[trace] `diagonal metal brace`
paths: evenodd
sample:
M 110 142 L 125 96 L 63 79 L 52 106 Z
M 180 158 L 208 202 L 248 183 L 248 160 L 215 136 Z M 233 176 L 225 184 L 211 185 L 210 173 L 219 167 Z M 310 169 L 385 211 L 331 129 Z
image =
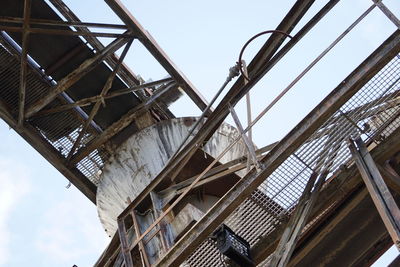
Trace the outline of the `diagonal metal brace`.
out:
M 230 105 L 229 104 L 229 109 L 232 116 L 243 140 L 245 144 L 249 154 L 258 172 L 260 170 L 260 166 L 256 155 L 255 150 L 254 144 L 250 141 L 245 133 L 242 125 L 240 121 L 234 108 Z

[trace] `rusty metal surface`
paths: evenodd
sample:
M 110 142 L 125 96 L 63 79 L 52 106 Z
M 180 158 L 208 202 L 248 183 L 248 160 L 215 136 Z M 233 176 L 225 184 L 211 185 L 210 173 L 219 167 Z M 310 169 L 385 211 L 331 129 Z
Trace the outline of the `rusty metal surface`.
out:
M 260 162 L 264 169 L 259 175 L 254 170 L 231 189 L 219 203 L 211 209 L 205 217 L 192 228 L 191 232 L 179 241 L 159 264 L 161 266 L 180 263 L 193 251 L 193 245 L 199 245 L 222 221 L 236 225 L 233 230 L 245 237 L 252 243 L 256 241 L 257 237 L 263 234 L 257 226 L 249 229 L 248 220 L 238 221 L 236 213 L 246 211 L 247 217 L 252 214 L 251 208 L 246 206 L 246 197 L 256 188 L 274 195 L 276 199 L 289 213 L 311 173 L 311 169 L 320 170 L 325 166 L 330 166 L 329 171 L 333 173 L 350 157 L 345 144 L 345 139 L 365 123 L 368 119 L 362 117 L 360 112 L 355 113 L 350 110 L 384 95 L 389 97 L 381 103 L 391 99 L 391 90 L 398 92 L 397 82 L 393 84 L 399 74 L 396 70 L 398 65 L 397 53 L 400 49 L 400 32 L 396 31 L 387 41 L 368 58 L 291 132 Z M 341 115 L 339 108 L 343 112 L 350 112 L 352 120 L 358 125 L 357 127 L 349 122 L 345 123 L 346 119 L 342 116 L 344 121 L 332 127 L 330 120 L 337 120 Z M 325 135 L 317 140 L 313 140 L 312 134 L 317 134 L 327 126 L 335 140 L 333 141 Z M 378 111 L 375 105 L 365 108 L 365 112 L 370 114 L 368 118 L 373 116 L 372 110 Z M 391 61 L 386 68 L 373 78 L 383 66 Z M 259 225 L 266 225 L 267 221 L 260 218 Z M 363 84 L 371 80 L 369 85 L 360 90 Z M 323 162 L 318 160 L 318 156 L 324 158 Z M 367 137 L 373 136 L 375 133 L 368 133 Z M 335 150 L 338 145 L 339 151 L 335 152 Z M 278 187 L 274 189 L 274 182 Z M 346 102 L 354 95 L 351 101 Z M 391 76 L 391 80 L 386 79 Z M 281 162 L 280 157 L 284 157 Z M 390 127 L 398 127 L 394 125 Z
M 146 101 L 153 102 L 155 98 L 130 93 L 128 97 L 114 98 L 92 118 L 94 123 L 85 122 L 91 107 L 76 108 L 47 116 L 25 120 L 24 111 L 28 107 L 28 116 L 45 107 L 52 108 L 84 98 L 96 96 L 101 90 L 111 71 L 100 56 L 110 56 L 107 50 L 97 49 L 96 53 L 75 36 L 61 36 L 41 35 L 33 32 L 29 39 L 29 53 L 36 62 L 25 62 L 28 40 L 26 31 L 22 41 L 19 33 L 8 32 L 20 47 L 14 51 L 5 45 L 0 45 L 0 80 L 5 89 L 0 91 L 0 116 L 13 127 L 74 183 L 91 201 L 95 201 L 95 190 L 102 171 L 104 176 L 111 169 L 131 169 L 116 177 L 108 178 L 109 183 L 104 188 L 114 188 L 114 193 L 107 192 L 97 203 L 106 203 L 105 199 L 111 195 L 120 194 L 119 199 L 110 201 L 111 219 L 107 219 L 111 226 L 120 211 L 137 195 L 139 200 L 171 174 L 173 180 L 191 158 L 198 160 L 197 147 L 206 140 L 213 140 L 212 134 L 220 126 L 228 113 L 228 105 L 237 103 L 263 75 L 273 67 L 294 45 L 303 36 L 318 22 L 324 10 L 320 11 L 282 50 L 277 51 L 284 39 L 275 33 L 265 44 L 249 67 L 249 76 L 255 78 L 243 87 L 243 78 L 239 79 L 189 145 L 168 165 L 167 160 L 174 154 L 170 144 L 179 145 L 179 140 L 163 142 L 152 151 L 140 139 L 141 149 L 126 153 L 127 147 L 123 144 L 112 159 L 118 167 L 103 167 L 116 147 L 108 141 L 115 136 L 123 140 L 136 131 L 171 116 L 166 107 L 164 116 L 160 116 Z M 261 161 L 261 173 L 256 174 L 254 170 L 237 183 L 233 188 L 161 261 L 160 265 L 176 265 L 188 258 L 187 262 L 194 266 L 214 265 L 220 260 L 213 244 L 207 241 L 201 243 L 216 226 L 223 222 L 248 239 L 253 246 L 258 245 L 260 236 L 266 237 L 279 227 L 292 212 L 304 187 L 312 172 L 328 170 L 330 177 L 341 170 L 341 166 L 348 164 L 349 154 L 344 145 L 344 139 L 353 134 L 360 134 L 366 142 L 378 144 L 396 130 L 400 123 L 399 92 L 399 57 L 395 57 L 376 77 L 371 77 L 399 52 L 399 32 L 397 31 L 381 50 L 369 58 L 346 79 L 314 112 L 307 117 Z M 119 1 L 105 0 L 122 20 L 141 37 L 145 46 L 183 88 L 199 107 L 204 109 L 206 102 L 187 79 L 176 67 L 151 37 L 122 5 Z M 277 29 L 289 33 L 315 1 L 297 1 Z M 43 1 L 33 1 L 32 19 L 48 18 L 52 21 L 60 20 L 57 14 Z M 22 1 L 11 3 L 7 0 L 0 3 L 0 14 L 22 17 Z M 87 74 L 72 81 L 67 76 L 75 71 L 82 72 L 77 66 L 91 57 L 94 64 L 100 64 Z M 147 178 L 140 181 L 133 179 L 126 183 L 115 184 L 119 177 L 127 177 L 138 171 L 146 174 Z M 125 162 L 149 153 L 144 164 L 131 166 Z M 157 130 L 150 135 L 159 137 L 158 141 L 177 136 L 174 131 L 164 134 Z M 51 42 L 59 44 L 53 51 L 44 51 L 43 46 Z M 371 78 L 373 79 L 352 100 L 341 106 Z M 14 81 L 20 67 L 28 73 L 21 72 L 19 88 Z M 118 78 L 111 91 L 124 87 L 124 82 Z M 324 8 L 328 11 L 339 1 L 329 1 Z M 92 39 L 97 35 L 83 30 L 82 35 Z M 75 148 L 79 149 L 74 161 L 67 163 L 65 159 L 74 158 Z M 167 99 L 176 100 L 176 93 L 171 93 Z M 91 129 L 85 134 L 78 133 L 87 127 Z M 69 87 L 62 87 L 65 77 Z M 47 97 L 54 88 L 63 89 L 51 92 L 52 98 Z M 163 150 L 166 155 L 153 156 Z M 213 150 L 216 146 L 207 151 L 214 157 Z M 53 78 L 45 75 L 47 68 Z M 152 89 L 158 94 L 157 89 L 166 87 L 160 86 Z M 262 261 L 267 255 L 261 255 L 258 261 Z M 22 63 L 18 61 L 22 50 Z M 62 1 L 52 0 L 61 6 Z M 126 135 L 118 135 L 126 129 Z M 102 180 L 98 192 L 102 190 Z M 60 87 L 55 83 L 62 81 Z M 100 54 L 99 60 L 93 59 Z M 138 106 L 141 114 L 136 113 Z M 88 90 L 80 90 L 83 86 Z
M 58 9 L 59 13 L 45 0 L 32 1 L 30 16 L 26 15 L 26 19 L 38 24 L 34 26 L 50 31 L 46 33 L 30 32 L 26 48 L 24 47 L 20 34 L 16 32 L 1 32 L 1 60 L 0 67 L 1 85 L 0 98 L 6 113 L 19 122 L 19 126 L 25 128 L 34 127 L 38 132 L 38 139 L 44 138 L 53 148 L 51 152 L 62 158 L 74 155 L 73 147 L 81 148 L 122 117 L 150 99 L 164 83 L 147 87 L 137 91 L 105 99 L 105 104 L 99 107 L 91 122 L 87 118 L 92 109 L 90 103 L 82 106 L 36 117 L 32 115 L 44 107 L 43 111 L 70 104 L 81 99 L 85 99 L 99 95 L 112 71 L 110 67 L 115 67 L 119 58 L 102 45 L 103 44 L 85 27 L 102 24 L 90 23 L 82 23 L 62 1 L 55 0 L 49 1 Z M 156 99 L 151 99 L 154 103 L 132 118 L 129 125 L 114 131 L 115 133 L 105 141 L 112 139 L 116 146 L 128 136 L 149 123 L 143 118 L 153 117 L 154 122 L 175 117 L 168 108 L 169 104 L 179 98 L 181 92 L 176 83 Z M 71 180 L 84 179 L 96 185 L 98 181 L 98 172 L 109 155 L 108 148 L 96 147 L 77 163 L 71 165 L 66 161 L 55 165 L 61 171 L 66 168 L 78 169 L 81 175 L 66 177 Z M 14 1 L 4 0 L 0 4 L 1 27 L 8 27 L 7 23 L 15 21 L 22 23 L 24 1 Z M 111 95 L 114 91 L 140 84 L 135 74 L 123 64 L 109 89 Z M 82 68 L 82 63 L 88 60 L 93 62 L 92 70 Z M 68 31 L 75 34 L 68 36 L 48 33 L 55 31 Z M 27 63 L 20 63 L 21 53 L 28 52 Z M 107 27 L 128 29 L 127 25 L 103 25 Z M 19 69 L 27 65 L 27 72 L 19 77 Z M 60 13 L 68 20 L 76 20 L 73 24 L 62 19 Z M 77 187 L 84 193 L 93 189 Z M 125 41 L 118 41 L 119 45 L 113 48 L 123 45 Z M 83 128 L 87 128 L 84 134 L 79 135 Z M 93 201 L 92 193 L 86 194 Z M 71 28 L 65 25 L 76 27 L 76 32 Z M 11 126 L 15 124 L 4 118 Z M 85 39 L 78 37 L 80 33 Z M 86 40 L 93 46 L 87 45 Z M 70 79 L 73 75 L 77 79 Z M 18 80 L 22 81 L 20 87 Z M 26 78 L 26 86 L 23 85 Z

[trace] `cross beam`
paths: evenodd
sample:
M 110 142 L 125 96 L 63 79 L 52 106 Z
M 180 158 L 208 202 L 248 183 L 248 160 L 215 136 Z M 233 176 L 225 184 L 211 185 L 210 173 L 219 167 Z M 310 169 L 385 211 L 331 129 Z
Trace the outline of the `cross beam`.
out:
M 42 98 L 33 104 L 28 108 L 24 117 L 28 118 L 32 116 L 37 112 L 43 108 L 53 100 L 57 97 L 57 95 L 63 92 L 69 88 L 81 78 L 93 69 L 99 64 L 103 61 L 103 59 L 113 53 L 125 44 L 128 40 L 124 38 L 120 38 L 113 41 L 101 51 L 100 51 L 91 58 L 84 61 L 80 66 L 58 82 L 58 84 L 54 87 L 52 91 L 47 94 L 46 97 Z
M 221 224 L 233 210 L 237 208 L 266 178 L 310 137 L 312 133 L 316 130 L 330 117 L 368 81 L 400 51 L 400 31 L 397 31 L 391 36 L 358 67 L 330 94 L 284 138 L 275 146 L 269 154 L 260 161 L 261 168 L 261 172 L 257 173 L 253 170 L 244 177 L 214 205 L 202 219 L 196 223 L 186 235 L 181 238 L 159 262 L 157 266 L 177 266 L 183 262 L 201 243 L 201 242 L 211 234 L 217 226 Z

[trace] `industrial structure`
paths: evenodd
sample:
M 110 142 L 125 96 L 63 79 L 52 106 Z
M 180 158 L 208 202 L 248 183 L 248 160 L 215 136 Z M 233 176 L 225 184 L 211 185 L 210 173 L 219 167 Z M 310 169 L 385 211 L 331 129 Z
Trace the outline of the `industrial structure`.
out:
M 400 20 L 379 0 L 373 0 L 370 7 L 324 51 L 248 125 L 243 125 L 234 107 L 265 74 L 269 72 L 341 0 L 330 0 L 306 22 L 304 18 L 316 0 L 297 0 L 276 29 L 257 34 L 245 44 L 266 33 L 271 35 L 247 67 L 240 58 L 221 89 L 209 104 L 119 0 L 104 0 L 124 24 L 83 22 L 60 0 L 2 0 L 0 6 L 0 117 L 13 128 L 90 200 L 97 205 L 100 220 L 112 240 L 94 266 L 315 266 L 369 266 L 393 244 L 400 248 L 400 153 Z M 292 130 L 278 142 L 259 148 L 254 145 L 249 131 L 304 75 L 374 9 L 379 9 L 398 29 L 355 69 Z M 130 70 L 123 61 L 134 40 L 140 42 L 170 75 L 162 80 L 146 82 Z M 168 107 L 183 94 L 189 96 L 202 112 L 201 117 L 176 118 Z M 211 107 L 226 86 L 227 90 L 216 107 Z M 229 114 L 234 118 L 235 128 L 224 121 Z M 113 38 L 108 45 L 104 46 L 99 37 Z M 227 86 L 235 76 L 239 76 L 232 86 Z M 119 58 L 113 53 L 122 48 Z M 93 32 L 88 28 L 107 29 Z

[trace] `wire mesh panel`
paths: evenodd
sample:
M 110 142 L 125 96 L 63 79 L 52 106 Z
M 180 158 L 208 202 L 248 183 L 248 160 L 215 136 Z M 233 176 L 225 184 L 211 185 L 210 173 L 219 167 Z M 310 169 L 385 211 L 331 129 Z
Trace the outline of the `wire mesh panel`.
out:
M 298 201 L 308 180 L 313 173 L 329 172 L 327 178 L 331 177 L 334 173 L 340 171 L 340 167 L 347 164 L 351 157 L 347 147 L 347 139 L 353 136 L 361 136 L 367 144 L 374 142 L 378 144 L 400 126 L 400 56 L 396 56 L 317 130 L 311 136 L 296 152 L 289 157 L 259 186 L 257 190 L 238 207 L 224 222 L 237 234 L 247 240 L 251 245 L 255 244 L 260 236 L 265 236 L 274 230 L 279 222 L 286 219 L 290 215 Z M 215 249 L 204 249 L 210 244 L 203 243 L 195 253 L 187 259 L 187 263 L 191 266 L 217 266 L 222 264 Z M 268 262 L 267 258 L 260 266 Z
M 61 157 L 67 157 L 82 128 L 84 119 L 80 113 L 74 109 L 62 111 L 44 116 L 34 117 L 28 120 L 31 125 L 37 129 L 44 139 L 52 145 Z M 0 78 L 1 82 L 0 98 L 3 104 L 7 106 L 15 119 L 18 115 L 19 98 L 18 91 L 14 89 L 19 87 L 20 65 L 20 56 L 15 49 L 9 48 L 0 43 Z M 47 95 L 50 91 L 54 89 L 55 82 L 50 79 L 30 61 L 27 75 L 26 98 L 25 102 L 27 106 L 35 103 L 39 100 Z M 108 153 L 104 152 L 100 152 L 96 150 L 78 164 L 77 167 L 87 178 L 95 184 L 97 184 L 99 179 L 99 172 L 103 165 L 103 163 L 108 157 Z M 46 108 L 50 108 L 68 103 L 68 100 L 63 98 L 63 96 L 59 96 L 50 103 Z M 94 132 L 90 130 L 83 137 L 80 146 L 85 144 L 95 137 Z

